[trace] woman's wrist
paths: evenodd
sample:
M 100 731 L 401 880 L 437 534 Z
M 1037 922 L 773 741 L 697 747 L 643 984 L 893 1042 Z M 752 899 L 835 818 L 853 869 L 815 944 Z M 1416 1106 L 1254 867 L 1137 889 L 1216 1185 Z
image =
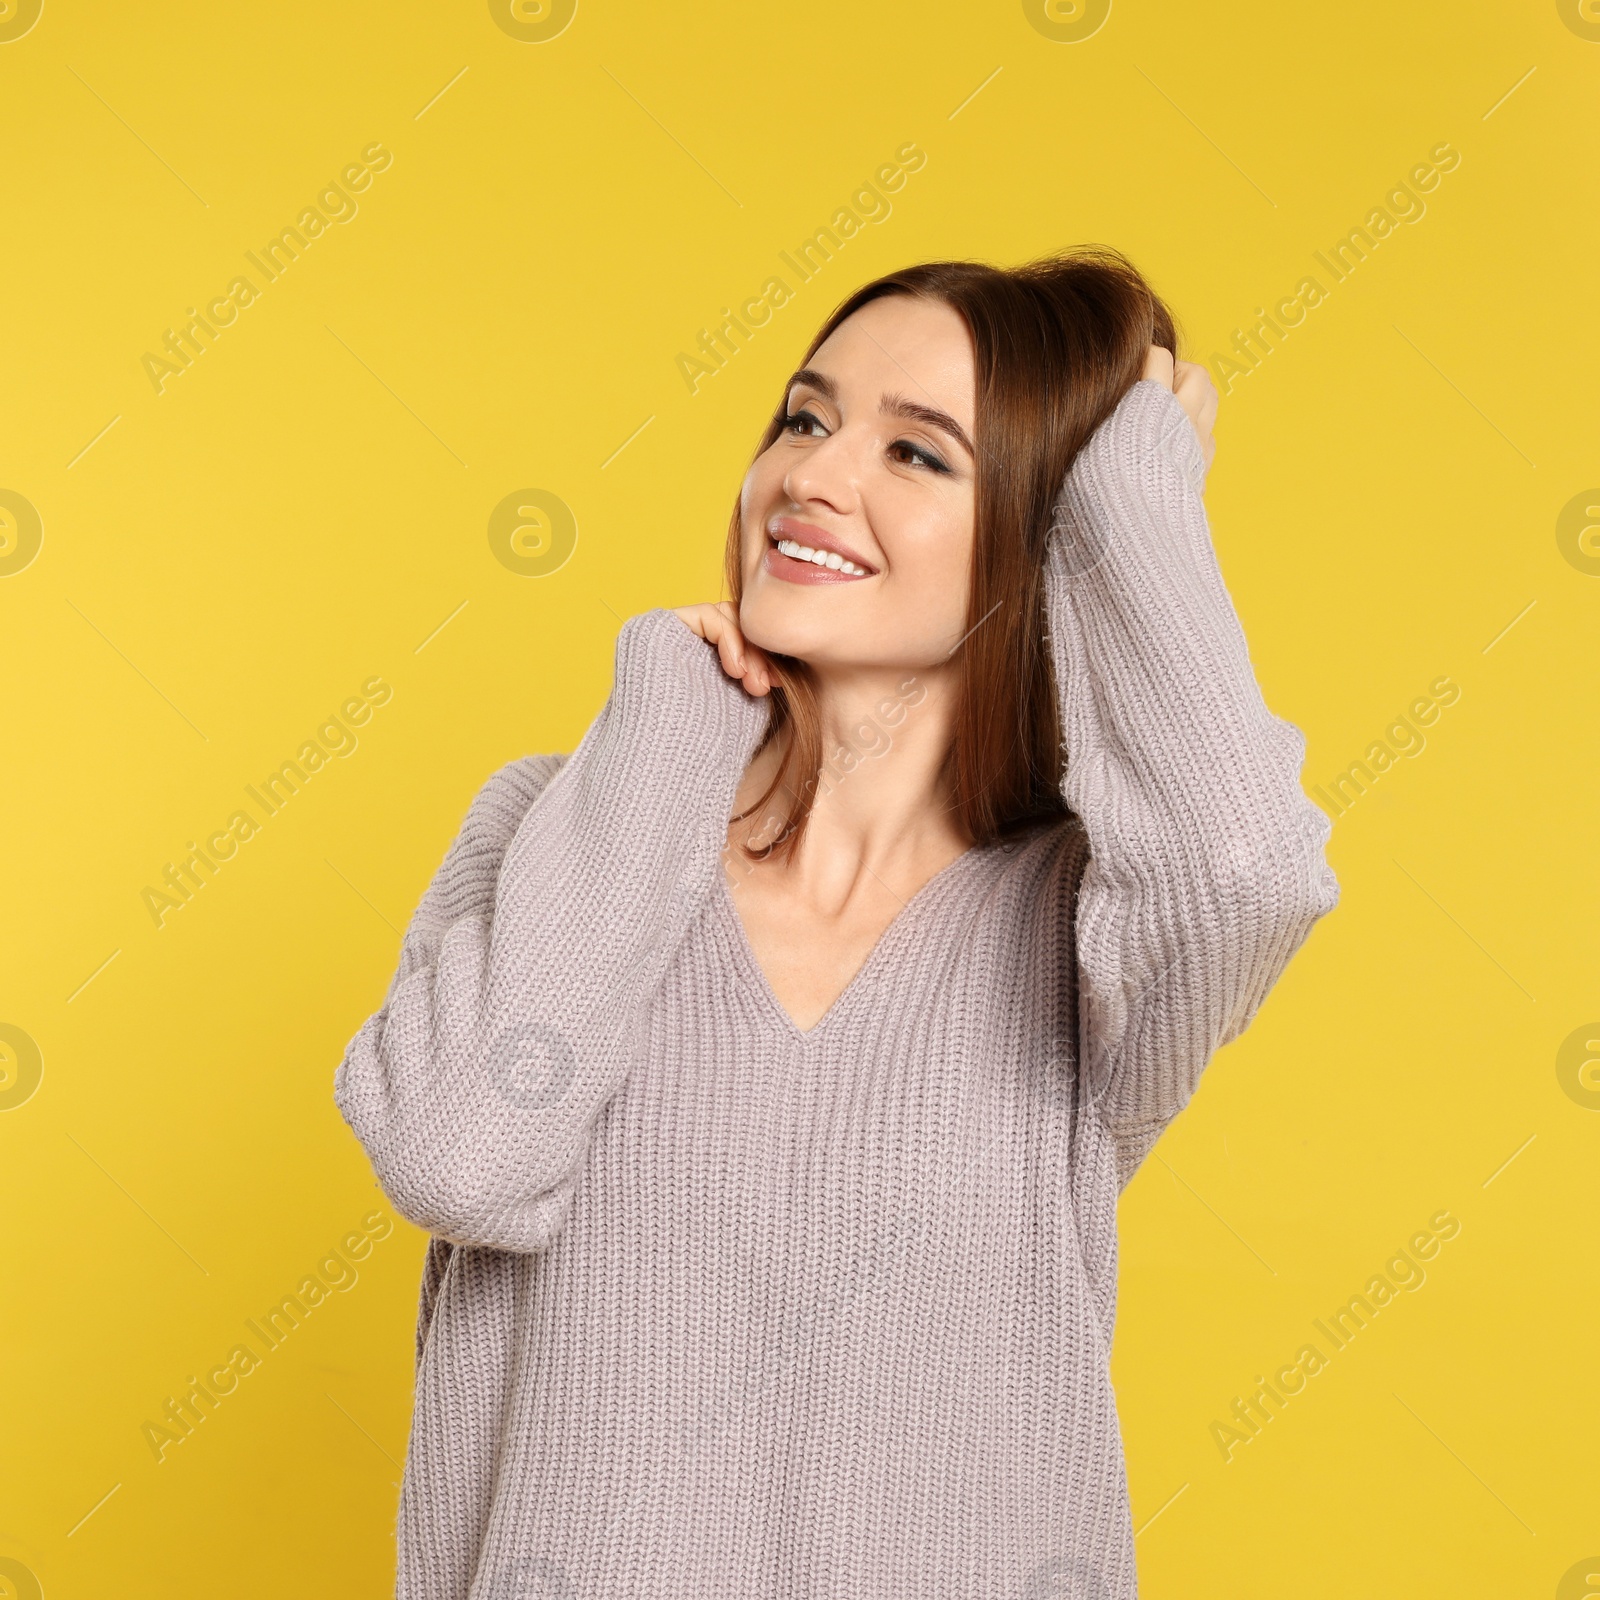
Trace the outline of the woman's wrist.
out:
M 673 609 L 657 608 L 628 618 L 617 639 L 615 691 L 624 717 L 642 716 L 652 728 L 676 729 L 697 745 L 729 738 L 736 743 L 754 739 L 766 727 L 768 704 L 750 695 L 723 671 L 716 646 L 694 633 Z

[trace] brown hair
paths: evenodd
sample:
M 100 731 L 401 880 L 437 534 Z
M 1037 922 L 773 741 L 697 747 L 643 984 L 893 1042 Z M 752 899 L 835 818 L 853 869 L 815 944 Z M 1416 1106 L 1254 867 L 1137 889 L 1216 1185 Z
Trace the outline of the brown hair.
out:
M 1063 763 L 1054 676 L 1045 639 L 1043 569 L 1055 498 L 1077 454 L 1140 375 L 1150 344 L 1176 352 L 1176 332 L 1170 312 L 1128 260 L 1109 248 L 1083 248 L 1010 269 L 969 261 L 932 262 L 892 272 L 857 289 L 836 308 L 810 342 L 802 367 L 843 320 L 870 301 L 893 293 L 940 300 L 961 314 L 972 336 L 975 353 L 975 535 L 966 638 L 960 649 L 954 731 L 945 769 L 955 820 L 975 843 L 988 844 L 1067 811 L 1059 786 Z M 771 852 L 791 851 L 809 817 L 823 765 L 821 724 L 811 670 L 796 658 L 774 655 L 771 712 L 763 747 L 787 725 L 792 737 L 773 782 L 744 816 L 761 809 L 781 787 L 791 803 Z M 736 499 L 726 548 L 725 577 L 734 604 L 742 599 L 741 514 Z M 786 390 L 753 453 L 757 458 L 776 440 L 785 419 Z

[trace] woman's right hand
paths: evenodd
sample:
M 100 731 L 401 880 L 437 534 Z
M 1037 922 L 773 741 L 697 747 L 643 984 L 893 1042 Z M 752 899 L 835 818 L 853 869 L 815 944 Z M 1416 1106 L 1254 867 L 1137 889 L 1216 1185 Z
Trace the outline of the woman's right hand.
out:
M 765 652 L 745 640 L 738 622 L 737 607 L 730 601 L 675 608 L 675 613 L 695 634 L 717 646 L 720 663 L 727 675 L 741 682 L 746 691 L 755 697 L 769 693 L 774 678 L 770 661 Z
M 1213 431 L 1219 404 L 1219 397 L 1208 370 L 1200 364 L 1175 360 L 1171 352 L 1158 345 L 1150 345 L 1141 376 L 1173 391 L 1190 420 L 1200 444 L 1204 466 L 1208 472 L 1214 458 L 1216 447 Z

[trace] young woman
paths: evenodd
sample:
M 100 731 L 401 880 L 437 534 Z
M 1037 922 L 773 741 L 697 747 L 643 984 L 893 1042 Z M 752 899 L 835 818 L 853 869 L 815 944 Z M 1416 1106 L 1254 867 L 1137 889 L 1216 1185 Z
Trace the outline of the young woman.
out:
M 1011 269 L 943 262 L 895 273 L 852 294 L 815 338 L 764 433 L 729 529 L 727 603 L 643 613 L 621 628 L 613 693 L 573 754 L 526 756 L 489 779 L 413 919 L 385 1003 L 350 1043 L 335 1095 L 397 1210 L 431 1233 L 419 1319 L 416 1405 L 399 1515 L 399 1596 L 431 1600 L 574 1596 L 574 1600 L 1121 1600 L 1136 1594 L 1130 1513 L 1108 1360 L 1116 1299 L 1116 1200 L 1217 1049 L 1242 1031 L 1339 888 L 1323 857 L 1330 823 L 1299 789 L 1304 737 L 1265 706 L 1213 551 L 1201 498 L 1217 398 L 1202 369 L 1177 361 L 1171 317 L 1122 257 L 1096 251 Z M 668 562 L 680 531 L 663 515 L 648 548 Z

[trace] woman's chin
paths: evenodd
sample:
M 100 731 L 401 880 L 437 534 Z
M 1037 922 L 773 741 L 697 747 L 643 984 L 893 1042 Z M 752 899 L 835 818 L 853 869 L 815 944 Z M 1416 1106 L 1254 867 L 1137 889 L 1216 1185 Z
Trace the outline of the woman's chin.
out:
M 773 625 L 763 618 L 747 624 L 741 618 L 741 630 L 746 640 L 771 656 L 781 656 L 804 661 L 817 652 L 817 636 L 814 630 L 793 626 Z
M 785 602 L 785 596 L 746 596 L 740 611 L 740 629 L 747 641 L 770 654 L 806 660 L 814 656 L 829 656 L 840 642 L 838 625 L 825 617 L 796 615 L 804 608 Z

